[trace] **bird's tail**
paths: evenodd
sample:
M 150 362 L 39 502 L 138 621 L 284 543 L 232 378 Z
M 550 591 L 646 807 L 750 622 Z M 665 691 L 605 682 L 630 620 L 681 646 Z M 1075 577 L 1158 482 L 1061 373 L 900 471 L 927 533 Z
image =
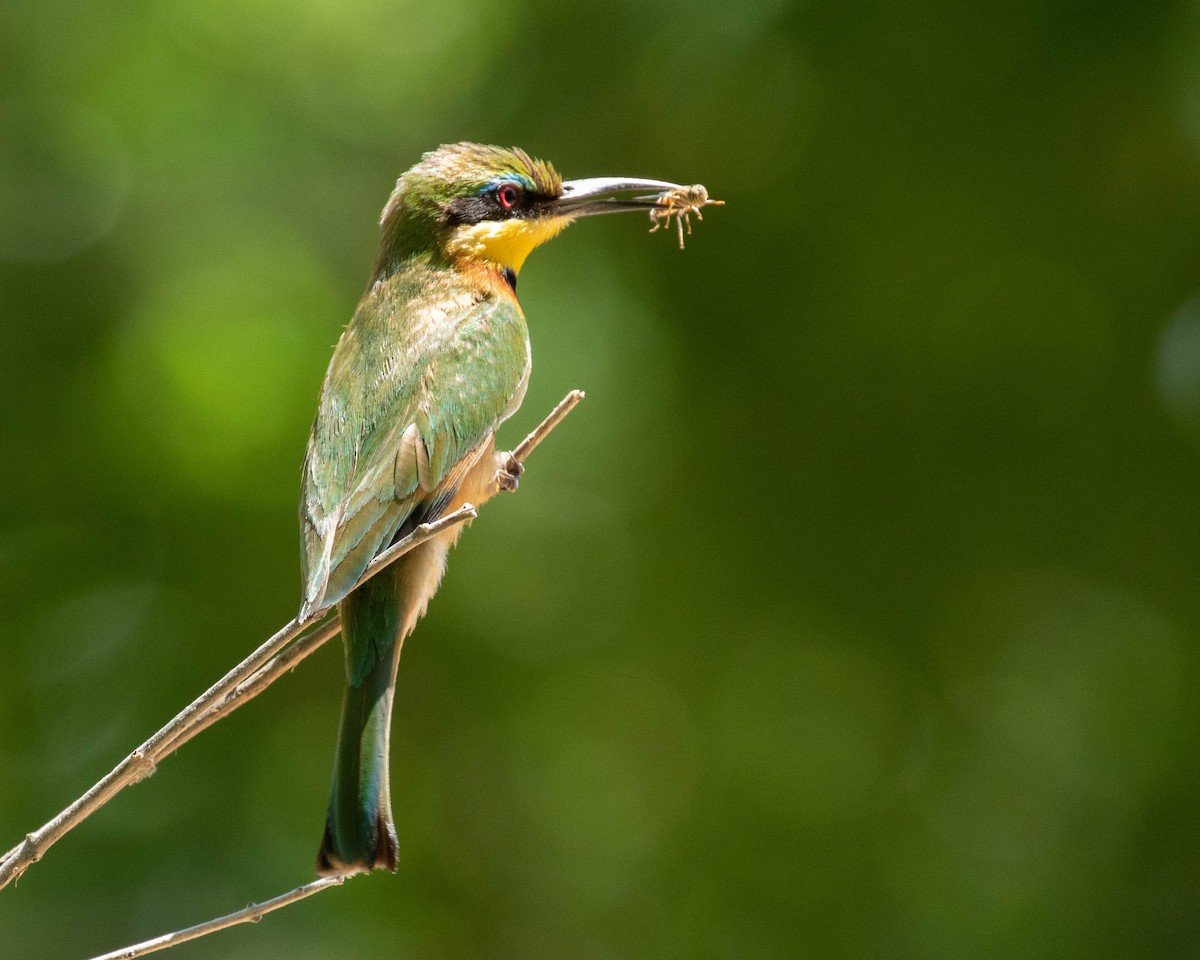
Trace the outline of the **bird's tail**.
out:
M 317 871 L 323 875 L 355 873 L 381 868 L 396 871 L 397 841 L 390 805 L 388 758 L 394 681 L 400 646 L 400 611 L 391 577 L 384 575 L 363 586 L 340 604 L 346 650 L 347 680 L 338 735 L 332 785 L 324 837 L 317 858 Z

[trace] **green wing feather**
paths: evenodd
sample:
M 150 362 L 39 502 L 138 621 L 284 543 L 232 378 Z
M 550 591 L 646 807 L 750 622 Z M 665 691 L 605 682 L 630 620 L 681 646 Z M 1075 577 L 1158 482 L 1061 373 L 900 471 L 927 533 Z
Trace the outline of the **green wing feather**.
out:
M 482 294 L 454 272 L 416 266 L 377 283 L 367 293 L 337 346 L 325 382 L 304 465 L 301 507 L 304 565 L 304 614 L 339 601 L 349 592 L 369 563 L 405 522 L 445 497 L 454 466 L 479 447 L 520 402 L 528 372 L 528 335 L 523 315 L 514 300 Z

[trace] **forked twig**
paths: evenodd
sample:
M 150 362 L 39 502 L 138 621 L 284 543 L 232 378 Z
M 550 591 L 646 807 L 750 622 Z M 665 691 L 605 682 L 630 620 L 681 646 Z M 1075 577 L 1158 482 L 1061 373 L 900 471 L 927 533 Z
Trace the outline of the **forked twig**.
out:
M 159 761 L 266 688 L 341 630 L 336 614 L 305 635 L 304 630 L 324 617 L 328 609 L 321 609 L 302 621 L 291 621 L 117 765 L 112 771 L 50 821 L 31 833 L 0 860 L 0 889 L 17 879 L 57 841 L 128 786 L 150 775 Z M 357 584 L 363 583 L 405 553 L 434 536 L 477 516 L 474 506 L 466 504 L 454 513 L 420 526 L 409 535 L 372 560 Z M 576 389 L 570 393 L 512 452 L 513 459 L 521 464 L 585 395 Z
M 315 894 L 329 887 L 342 885 L 347 876 L 333 876 L 319 879 L 261 903 L 251 903 L 241 910 L 174 932 L 170 933 L 93 958 L 93 960 L 131 960 L 242 923 L 256 923 L 269 913 Z

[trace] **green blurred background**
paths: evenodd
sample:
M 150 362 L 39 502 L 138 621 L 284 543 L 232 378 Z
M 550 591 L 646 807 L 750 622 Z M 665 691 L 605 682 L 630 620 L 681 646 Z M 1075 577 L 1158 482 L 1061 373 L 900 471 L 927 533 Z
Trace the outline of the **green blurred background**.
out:
M 532 257 L 520 284 L 536 354 L 532 388 L 502 439 L 515 442 L 572 386 L 589 397 L 531 462 L 519 495 L 493 501 L 452 556 L 447 582 L 403 656 L 393 740 L 393 794 L 402 846 L 399 875 L 376 875 L 175 954 L 195 958 L 755 958 L 1195 957 L 1200 954 L 1200 763 L 1196 690 L 1200 664 L 1200 4 L 1160 2 L 618 2 L 333 0 L 181 0 L 165 3 L 6 0 L 0 17 L 0 848 L 46 820 L 294 613 L 299 597 L 296 504 L 304 443 L 330 350 L 368 278 L 379 212 L 397 175 L 435 144 L 464 138 L 522 146 L 571 176 L 632 175 L 704 183 L 729 206 L 711 210 L 683 252 L 639 217 L 584 222 Z M 4 956 L 79 959 L 272 896 L 310 878 L 325 807 L 340 693 L 340 648 L 332 645 L 86 822 L 0 898 Z

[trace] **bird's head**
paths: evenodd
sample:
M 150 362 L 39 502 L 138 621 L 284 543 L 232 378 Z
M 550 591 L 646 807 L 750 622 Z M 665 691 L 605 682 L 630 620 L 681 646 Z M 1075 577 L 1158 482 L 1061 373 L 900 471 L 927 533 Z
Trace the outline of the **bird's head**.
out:
M 384 273 L 409 256 L 426 253 L 449 261 L 482 261 L 515 276 L 529 253 L 581 216 L 654 208 L 653 197 L 619 198 L 614 194 L 679 189 L 679 185 L 662 181 L 618 178 L 564 181 L 549 163 L 531 158 L 521 149 L 459 142 L 426 153 L 419 162 L 401 176 L 381 216 L 382 240 L 376 274 Z

